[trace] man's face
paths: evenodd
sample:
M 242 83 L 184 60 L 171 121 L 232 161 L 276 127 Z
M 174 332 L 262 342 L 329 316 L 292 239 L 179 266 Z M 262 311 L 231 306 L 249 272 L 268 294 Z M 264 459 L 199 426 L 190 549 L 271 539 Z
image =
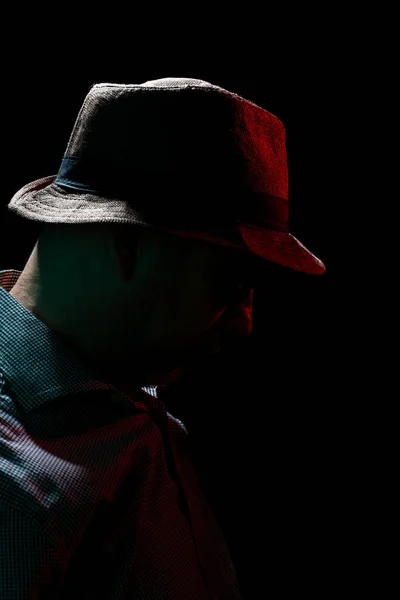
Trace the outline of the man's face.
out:
M 112 381 L 128 385 L 143 380 L 142 385 L 163 380 L 164 375 L 186 366 L 196 364 L 221 346 L 248 336 L 252 329 L 252 305 L 253 293 L 248 279 L 250 264 L 240 251 L 211 243 L 150 231 L 141 232 L 137 245 L 131 246 L 132 232 L 127 227 L 125 238 L 119 225 L 109 237 L 109 228 L 105 226 L 78 228 L 73 236 L 61 227 L 49 229 L 47 236 L 41 237 L 12 293 L 30 311 L 61 336 L 78 354 Z
M 119 331 L 119 346 L 124 348 L 124 360 L 128 371 L 130 358 L 137 364 L 139 360 L 142 367 L 151 363 L 162 371 L 191 364 L 200 360 L 230 341 L 243 339 L 250 335 L 252 328 L 252 311 L 253 291 L 248 281 L 250 261 L 238 250 L 202 241 L 168 236 L 149 241 L 142 253 L 137 256 L 133 276 L 127 285 L 120 312 Z

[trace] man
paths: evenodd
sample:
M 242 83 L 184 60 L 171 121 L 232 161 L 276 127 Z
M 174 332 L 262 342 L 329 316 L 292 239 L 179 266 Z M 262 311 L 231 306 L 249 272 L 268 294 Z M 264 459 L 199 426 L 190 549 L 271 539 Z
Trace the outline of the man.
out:
M 13 270 L 0 272 L 0 518 L 0 598 L 117 598 L 241 599 L 236 573 L 221 531 L 209 507 L 187 451 L 185 425 L 168 412 L 151 387 L 166 385 L 188 366 L 202 360 L 230 340 L 246 339 L 252 331 L 253 272 L 269 261 L 312 274 L 323 274 L 325 266 L 288 232 L 287 171 L 283 124 L 269 112 L 228 91 L 198 79 L 166 78 L 138 85 L 100 84 L 92 86 L 77 117 L 58 175 L 32 182 L 15 194 L 8 207 L 19 216 L 43 223 L 41 234 L 22 273 Z

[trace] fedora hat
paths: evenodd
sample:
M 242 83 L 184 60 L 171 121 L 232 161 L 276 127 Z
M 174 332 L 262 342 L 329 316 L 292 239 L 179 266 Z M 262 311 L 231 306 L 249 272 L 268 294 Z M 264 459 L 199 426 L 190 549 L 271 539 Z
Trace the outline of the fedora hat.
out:
M 33 181 L 15 193 L 8 205 L 8 209 L 23 218 L 44 223 L 119 223 L 150 227 L 181 236 L 195 238 L 240 249 L 250 255 L 310 274 L 325 273 L 325 265 L 288 231 L 288 176 L 284 126 L 277 117 L 254 103 L 232 92 L 203 80 L 186 78 L 162 78 L 139 84 L 98 83 L 91 86 L 79 111 L 57 174 Z

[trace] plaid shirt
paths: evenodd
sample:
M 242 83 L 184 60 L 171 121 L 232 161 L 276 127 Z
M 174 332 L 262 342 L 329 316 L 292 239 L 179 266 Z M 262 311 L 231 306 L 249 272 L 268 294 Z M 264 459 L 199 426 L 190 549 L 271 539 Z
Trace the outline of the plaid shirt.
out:
M 8 293 L 19 278 L 20 270 L 0 270 L 0 600 L 91 600 L 235 600 L 241 598 L 236 575 L 222 532 L 213 515 L 194 470 L 187 447 L 188 433 L 183 423 L 167 412 L 163 403 L 146 388 L 139 389 L 134 397 L 99 379 L 78 361 L 56 334 Z

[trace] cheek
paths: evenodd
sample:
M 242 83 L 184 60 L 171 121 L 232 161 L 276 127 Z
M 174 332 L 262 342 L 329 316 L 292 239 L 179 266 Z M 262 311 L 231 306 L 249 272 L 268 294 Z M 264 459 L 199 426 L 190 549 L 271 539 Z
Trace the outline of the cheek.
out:
M 171 324 L 175 326 L 177 331 L 184 334 L 196 334 L 207 330 L 222 313 L 225 308 L 224 304 L 215 297 L 215 293 L 210 285 L 202 280 L 193 277 L 185 282 L 181 282 L 177 290 L 171 290 L 170 294 L 166 294 L 163 300 L 164 306 L 161 307 L 161 312 Z

